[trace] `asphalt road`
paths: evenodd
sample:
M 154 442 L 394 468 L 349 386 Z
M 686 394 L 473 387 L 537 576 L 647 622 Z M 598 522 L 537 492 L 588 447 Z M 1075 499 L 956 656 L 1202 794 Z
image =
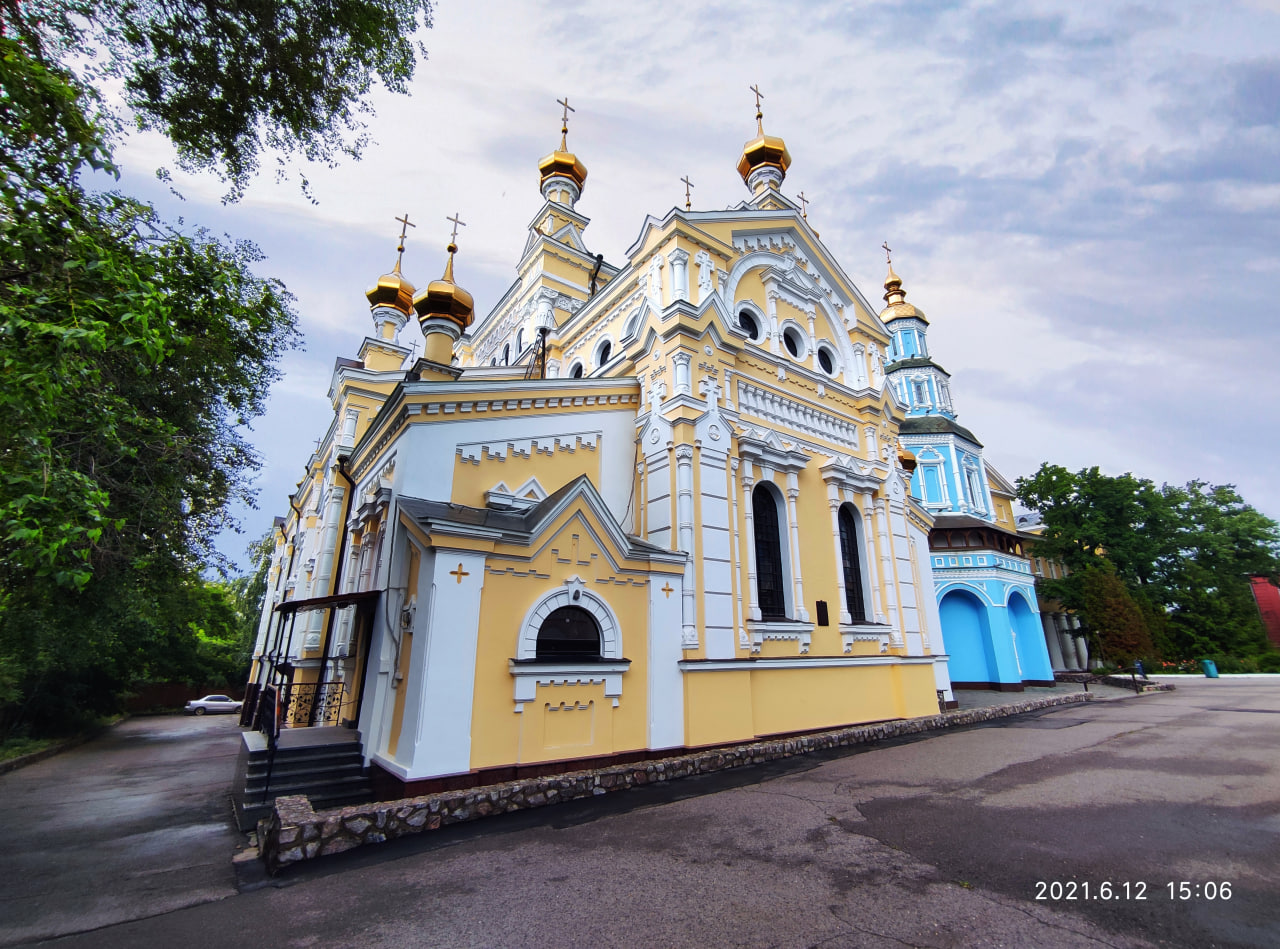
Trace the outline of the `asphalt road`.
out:
M 271 882 L 242 876 L 239 895 L 207 902 L 57 940 L 52 945 L 106 947 L 222 947 L 234 941 L 274 946 L 476 946 L 1009 947 L 1279 946 L 1280 923 L 1280 679 L 1180 680 L 1178 692 L 1073 707 L 820 760 L 793 761 L 498 818 L 314 862 Z M 10 780 L 1 778 L 6 840 L 11 832 Z M 1086 882 L 1092 898 L 1109 882 L 1112 900 L 1081 899 Z M 53 899 L 40 908 L 56 917 L 61 911 Z
M 0 778 L 0 945 L 22 945 L 57 934 L 87 931 L 232 896 L 238 892 L 231 857 L 245 842 L 234 826 L 228 792 L 240 741 L 235 715 L 140 717 L 122 722 L 93 741 Z

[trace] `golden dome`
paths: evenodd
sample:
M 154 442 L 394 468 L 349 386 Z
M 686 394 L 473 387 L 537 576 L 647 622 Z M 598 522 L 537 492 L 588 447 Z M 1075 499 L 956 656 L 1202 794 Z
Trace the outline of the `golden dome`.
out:
M 562 138 L 559 148 L 539 161 L 540 185 L 546 183 L 548 179 L 557 176 L 570 178 L 581 191 L 584 187 L 588 172 L 585 166 L 577 157 L 567 149 L 567 134 L 562 130 Z
M 431 318 L 444 318 L 452 321 L 461 329 L 465 330 L 474 321 L 473 296 L 453 281 L 453 260 L 458 249 L 456 244 L 450 243 L 448 247 L 449 258 L 442 278 L 431 282 L 426 289 L 414 298 L 413 305 L 421 325 Z
M 375 285 L 366 291 L 366 296 L 372 308 L 383 306 L 391 307 L 408 316 L 412 313 L 415 288 L 400 272 L 400 263 L 398 259 L 392 271 L 379 277 Z
M 880 315 L 882 322 L 899 319 L 915 318 L 927 323 L 924 313 L 913 305 L 906 302 L 901 279 L 894 271 L 890 263 L 884 283 L 885 294 L 884 299 L 888 305 Z
M 901 467 L 909 473 L 914 471 L 917 467 L 917 462 L 914 454 L 904 447 L 899 446 L 898 460 Z
M 783 138 L 767 135 L 763 132 L 761 115 L 757 115 L 758 127 L 758 136 L 744 145 L 742 154 L 736 167 L 745 184 L 752 172 L 761 167 L 773 167 L 784 177 L 792 161 Z

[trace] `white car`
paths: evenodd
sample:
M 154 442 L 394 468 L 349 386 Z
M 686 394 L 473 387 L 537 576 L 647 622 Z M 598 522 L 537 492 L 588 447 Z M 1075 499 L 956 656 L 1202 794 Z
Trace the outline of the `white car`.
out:
M 185 712 L 197 715 L 204 715 L 208 713 L 239 713 L 242 707 L 242 701 L 233 699 L 227 695 L 213 694 L 202 698 L 189 701 L 185 707 Z

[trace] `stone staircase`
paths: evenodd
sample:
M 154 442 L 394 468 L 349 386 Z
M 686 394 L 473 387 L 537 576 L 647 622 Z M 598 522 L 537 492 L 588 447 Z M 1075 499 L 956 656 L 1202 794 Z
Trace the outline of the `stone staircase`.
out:
M 321 727 L 284 729 L 281 733 L 273 761 L 264 735 L 258 732 L 243 732 L 233 795 L 236 819 L 241 831 L 253 830 L 259 820 L 270 813 L 276 796 L 305 794 L 316 810 L 372 801 L 374 796 L 369 776 L 364 764 L 360 732 L 347 728 Z

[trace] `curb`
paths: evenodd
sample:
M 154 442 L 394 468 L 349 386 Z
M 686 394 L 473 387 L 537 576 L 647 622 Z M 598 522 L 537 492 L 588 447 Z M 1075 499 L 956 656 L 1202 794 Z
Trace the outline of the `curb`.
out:
M 634 787 L 763 763 L 834 748 L 873 744 L 884 740 L 971 725 L 1043 709 L 1094 701 L 1093 693 L 1077 692 L 1009 704 L 979 707 L 918 718 L 854 726 L 798 736 L 709 749 L 668 758 L 518 780 L 469 789 L 440 792 L 412 798 L 355 805 L 316 812 L 305 795 L 277 797 L 272 813 L 259 823 L 260 849 L 269 873 L 274 874 L 287 865 L 457 823 L 624 790 Z
M 15 771 L 86 743 L 100 736 L 110 729 L 128 719 L 130 715 L 124 715 L 119 720 L 95 727 L 81 734 L 57 743 L 39 751 L 0 762 L 0 775 Z

